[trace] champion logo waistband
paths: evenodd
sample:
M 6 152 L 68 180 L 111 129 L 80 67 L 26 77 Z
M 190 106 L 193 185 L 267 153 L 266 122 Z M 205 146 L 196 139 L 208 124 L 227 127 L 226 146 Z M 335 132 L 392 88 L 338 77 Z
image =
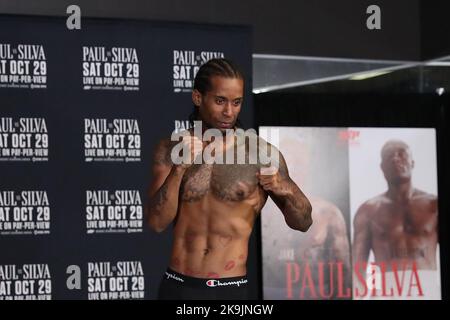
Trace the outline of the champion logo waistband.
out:
M 174 271 L 169 268 L 165 273 L 164 278 L 168 280 L 177 282 L 178 284 L 185 285 L 193 287 L 214 288 L 239 287 L 247 285 L 248 281 L 246 276 L 213 279 L 197 278 L 184 275 Z
M 245 284 L 249 281 L 248 280 L 244 278 L 236 281 L 234 281 L 215 279 L 208 280 L 207 279 L 206 284 L 208 287 L 233 286 L 238 286 L 238 287 L 243 284 Z
M 169 279 L 173 279 L 180 282 L 184 282 L 184 279 L 181 278 L 172 273 L 166 271 L 165 273 L 168 280 Z

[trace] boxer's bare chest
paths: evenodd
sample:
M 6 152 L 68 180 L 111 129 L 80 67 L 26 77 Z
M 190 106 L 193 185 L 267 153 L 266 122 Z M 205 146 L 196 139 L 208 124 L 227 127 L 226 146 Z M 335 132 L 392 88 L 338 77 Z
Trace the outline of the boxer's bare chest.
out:
M 381 238 L 385 237 L 387 239 L 394 237 L 400 237 L 404 239 L 410 237 L 426 237 L 426 236 L 434 233 L 437 226 L 437 209 L 433 201 L 421 199 L 410 199 L 412 200 L 402 203 L 398 203 L 392 202 L 381 205 L 377 213 L 373 215 L 372 231 L 374 235 L 377 235 Z
M 194 202 L 199 200 L 206 196 L 214 196 L 220 200 L 227 201 L 242 201 L 246 199 L 256 191 L 258 187 L 258 182 L 256 174 L 259 170 L 260 166 L 256 164 L 202 164 L 191 166 L 184 174 L 181 184 L 180 193 L 182 201 L 190 202 Z

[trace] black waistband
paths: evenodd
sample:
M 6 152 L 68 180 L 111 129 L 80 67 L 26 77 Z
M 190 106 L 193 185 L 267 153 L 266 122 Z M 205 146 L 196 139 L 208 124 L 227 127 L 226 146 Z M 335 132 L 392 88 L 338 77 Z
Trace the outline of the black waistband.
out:
M 169 268 L 168 268 L 164 276 L 165 279 L 177 282 L 178 284 L 192 287 L 207 288 L 222 288 L 239 287 L 246 286 L 248 282 L 247 276 L 232 277 L 212 279 L 202 278 L 197 278 L 184 275 L 177 272 Z

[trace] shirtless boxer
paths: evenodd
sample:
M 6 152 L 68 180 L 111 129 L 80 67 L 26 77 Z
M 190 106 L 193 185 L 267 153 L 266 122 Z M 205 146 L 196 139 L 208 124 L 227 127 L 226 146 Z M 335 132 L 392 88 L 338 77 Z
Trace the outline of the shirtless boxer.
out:
M 365 264 L 368 260 L 370 251 L 374 253 L 375 263 L 386 266 L 386 272 L 391 272 L 394 265 L 398 270 L 415 268 L 419 270 L 436 270 L 437 266 L 436 251 L 438 243 L 438 220 L 437 197 L 413 187 L 411 179 L 414 162 L 409 146 L 405 142 L 398 140 L 390 140 L 384 144 L 381 153 L 381 168 L 388 185 L 388 191 L 367 201 L 360 206 L 354 219 L 353 256 L 354 267 L 364 278 L 366 273 Z
M 314 223 L 307 233 L 300 234 L 284 229 L 278 216 L 269 214 L 264 218 L 263 231 L 267 230 L 267 234 L 263 240 L 265 269 L 264 278 L 265 298 L 272 299 L 339 299 L 339 287 L 338 273 L 336 264 L 342 264 L 343 288 L 351 288 L 351 271 L 349 238 L 343 213 L 336 205 L 320 196 L 313 195 L 311 191 L 312 179 L 321 181 L 318 176 L 311 174 L 312 164 L 320 156 L 331 157 L 329 154 L 311 150 L 313 144 L 316 140 L 306 143 L 301 139 L 295 138 L 297 131 L 286 128 L 280 140 L 280 148 L 284 154 L 287 165 L 291 168 L 290 175 L 293 180 L 301 184 L 312 206 L 312 218 Z M 303 276 L 307 267 L 311 272 L 313 288 L 308 285 L 302 286 Z M 293 259 L 283 259 L 278 256 L 288 248 L 293 250 Z M 324 268 L 321 282 L 319 273 L 320 265 Z M 266 207 L 272 210 L 270 202 Z M 274 230 L 280 230 L 273 235 Z M 297 278 L 297 264 L 299 277 Z
M 246 263 L 248 254 L 248 241 L 256 218 L 269 196 L 276 202 L 290 228 L 305 232 L 312 224 L 310 203 L 300 189 L 290 178 L 283 157 L 279 154 L 278 170 L 269 172 L 262 170 L 263 165 L 246 163 L 242 164 L 173 164 L 171 153 L 173 146 L 178 143 L 165 138 L 158 145 L 154 154 L 153 178 L 148 191 L 149 199 L 146 208 L 148 223 L 153 230 L 160 232 L 166 229 L 169 224 L 174 223 L 172 252 L 169 267 L 164 276 L 159 289 L 159 299 L 247 299 Z M 213 59 L 202 66 L 196 75 L 192 97 L 193 102 L 197 109 L 197 118 L 201 121 L 203 129 L 216 128 L 225 133 L 228 129 L 237 129 L 236 124 L 243 100 L 244 82 L 242 74 L 231 61 L 223 59 Z M 193 154 L 195 144 L 201 151 L 208 144 L 193 136 L 183 140 Z M 272 152 L 280 152 L 273 147 L 268 145 Z

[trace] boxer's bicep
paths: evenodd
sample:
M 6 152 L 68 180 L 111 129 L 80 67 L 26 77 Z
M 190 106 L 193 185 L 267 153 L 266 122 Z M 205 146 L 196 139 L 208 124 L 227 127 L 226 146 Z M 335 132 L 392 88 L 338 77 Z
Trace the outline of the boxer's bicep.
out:
M 370 229 L 369 208 L 367 208 L 367 205 L 363 204 L 358 210 L 355 216 L 354 221 L 353 253 L 353 257 L 355 262 L 366 262 L 369 256 L 370 251 L 371 247 L 371 234 Z

